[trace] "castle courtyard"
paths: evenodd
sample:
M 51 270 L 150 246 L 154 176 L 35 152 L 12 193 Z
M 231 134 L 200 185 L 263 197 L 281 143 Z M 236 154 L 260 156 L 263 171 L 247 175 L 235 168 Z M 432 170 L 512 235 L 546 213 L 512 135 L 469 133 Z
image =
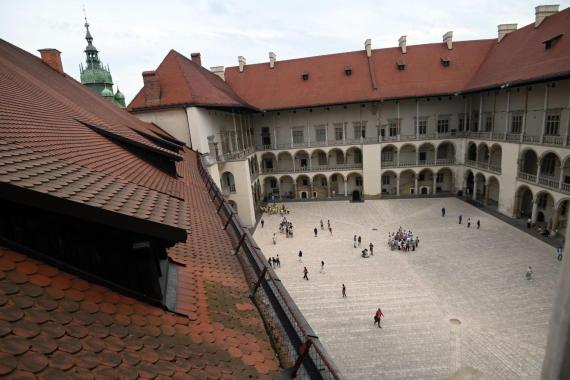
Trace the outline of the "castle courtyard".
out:
M 453 198 L 379 200 L 351 203 L 343 201 L 286 203 L 290 213 L 287 217 L 294 225 L 294 237 L 286 239 L 278 230 L 280 215 L 264 215 L 264 229 L 258 224 L 254 238 L 268 258 L 279 255 L 281 267 L 276 269 L 277 274 L 343 374 L 349 379 L 441 379 L 461 368 L 470 367 L 482 372 L 490 379 L 538 379 L 540 375 L 553 299 L 559 275 L 560 264 L 554 257 L 554 248 L 460 200 Z M 391 251 L 387 244 L 388 234 L 397 231 L 400 226 L 420 237 L 419 248 L 412 252 Z M 373 314 L 380 305 L 385 316 L 381 330 L 373 325 Z M 371 241 L 374 245 L 374 256 L 361 258 L 360 253 Z M 532 281 L 525 280 L 525 271 L 530 264 L 535 274 Z M 353 248 L 354 234 L 362 236 L 362 248 Z M 308 281 L 303 279 L 303 266 L 308 268 Z M 347 298 L 341 296 L 342 284 L 346 284 Z M 327 230 L 327 219 L 331 222 L 333 237 Z M 325 262 L 325 273 L 320 273 L 321 260 Z M 274 231 L 277 235 L 277 245 L 271 241 Z M 441 207 L 446 207 L 446 217 L 441 216 Z M 302 263 L 298 259 L 299 249 L 303 252 Z M 463 216 L 462 225 L 458 224 L 458 214 Z M 481 228 L 477 230 L 476 221 L 481 220 Z M 471 229 L 465 226 L 471 217 Z M 324 230 L 318 225 L 322 217 Z M 312 232 L 317 226 L 318 238 Z

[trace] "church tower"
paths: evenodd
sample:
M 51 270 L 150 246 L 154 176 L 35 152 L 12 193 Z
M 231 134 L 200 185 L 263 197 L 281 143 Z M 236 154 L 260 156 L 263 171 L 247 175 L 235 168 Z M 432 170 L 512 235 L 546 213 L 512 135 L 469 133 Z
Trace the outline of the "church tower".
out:
M 98 51 L 93 44 L 93 38 L 90 32 L 86 16 L 85 18 L 86 37 L 87 45 L 85 50 L 86 58 L 86 66 L 80 65 L 80 75 L 81 83 L 122 108 L 126 108 L 124 95 L 117 89 L 117 93 L 113 93 L 113 80 L 108 66 L 103 66 L 98 56 Z

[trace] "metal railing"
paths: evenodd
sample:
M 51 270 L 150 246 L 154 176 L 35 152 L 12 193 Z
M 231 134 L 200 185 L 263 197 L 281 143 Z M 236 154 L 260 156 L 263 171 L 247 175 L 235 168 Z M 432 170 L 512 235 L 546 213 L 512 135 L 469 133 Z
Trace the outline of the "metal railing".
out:
M 262 168 L 262 174 L 272 174 L 293 173 L 323 171 L 353 170 L 361 170 L 363 167 L 362 163 L 350 163 L 348 164 L 319 165 L 306 166 L 291 168 Z
M 255 242 L 248 229 L 243 226 L 239 218 L 231 206 L 225 200 L 221 192 L 199 158 L 198 163 L 198 170 L 206 185 L 206 189 L 224 225 L 224 229 L 228 231 L 234 242 L 234 251 L 250 284 L 250 297 L 258 308 L 266 324 L 271 337 L 278 351 L 282 367 L 287 368 L 292 378 L 338 380 L 344 378 L 306 320 L 273 270 L 269 265 L 262 252 Z

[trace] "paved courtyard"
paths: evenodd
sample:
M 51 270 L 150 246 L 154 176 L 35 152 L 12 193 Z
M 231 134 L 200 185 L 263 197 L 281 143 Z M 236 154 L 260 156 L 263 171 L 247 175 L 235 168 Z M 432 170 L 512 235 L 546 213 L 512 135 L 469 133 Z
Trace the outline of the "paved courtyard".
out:
M 254 236 L 267 257 L 279 255 L 282 263 L 278 275 L 338 366 L 348 379 L 440 379 L 463 367 L 474 367 L 493 379 L 538 379 L 544 353 L 549 318 L 560 265 L 554 258 L 554 248 L 457 199 L 456 198 L 367 201 L 363 203 L 327 202 L 287 203 L 295 230 L 295 238 L 287 239 L 278 231 L 279 215 L 264 215 L 265 227 L 258 226 Z M 388 233 L 397 230 L 399 226 L 413 231 L 420 239 L 419 249 L 413 252 L 390 251 L 386 243 Z M 373 314 L 380 305 L 385 315 L 382 329 L 373 326 Z M 374 244 L 374 256 L 368 259 L 360 258 L 360 251 L 370 242 Z M 332 222 L 333 238 L 318 226 L 321 218 Z M 363 247 L 355 250 L 351 244 L 354 233 L 363 236 Z M 530 283 L 523 278 L 528 264 L 534 268 L 535 278 Z M 309 269 L 309 281 L 302 279 L 303 265 Z M 341 286 L 344 282 L 349 297 L 341 298 Z M 325 261 L 326 274 L 319 273 L 321 260 Z M 298 262 L 297 252 L 303 250 L 303 263 Z M 272 232 L 277 232 L 277 245 L 272 244 Z M 467 217 L 472 218 L 471 230 L 466 227 Z M 319 237 L 313 237 L 313 227 L 319 228 Z M 446 218 L 441 218 L 441 209 L 446 206 Z M 463 225 L 458 224 L 458 214 L 463 214 Z M 476 230 L 476 220 L 481 219 L 481 230 Z M 460 324 L 450 322 L 451 318 L 459 320 Z

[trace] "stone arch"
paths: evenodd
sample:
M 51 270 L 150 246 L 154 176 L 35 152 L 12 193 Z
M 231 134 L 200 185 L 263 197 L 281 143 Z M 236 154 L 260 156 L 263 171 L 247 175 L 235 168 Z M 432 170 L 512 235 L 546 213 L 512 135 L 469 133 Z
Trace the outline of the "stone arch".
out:
M 450 167 L 443 167 L 437 171 L 436 176 L 436 194 L 441 193 L 451 193 L 454 191 L 453 172 Z
M 465 195 L 471 198 L 474 192 L 474 179 L 475 177 L 473 171 L 469 169 L 467 170 L 466 170 L 464 175 L 465 187 Z
M 489 169 L 493 171 L 498 172 L 500 173 L 502 169 L 502 148 L 500 144 L 493 144 L 490 149 L 490 160 Z
M 273 176 L 266 176 L 263 181 L 263 194 L 267 201 L 272 201 L 277 199 L 280 195 L 280 184 L 277 178 Z
M 570 155 L 565 157 L 561 164 L 561 168 L 560 172 L 561 178 L 561 186 L 562 186 L 561 190 L 566 193 L 570 193 Z
M 552 219 L 554 215 L 555 205 L 554 197 L 550 192 L 545 190 L 541 190 L 535 195 L 537 206 L 536 220 L 534 222 L 541 224 L 551 230 L 552 223 Z
M 433 194 L 435 187 L 435 178 L 433 170 L 429 168 L 425 168 L 418 172 L 418 192 L 420 195 L 424 195 Z
M 279 171 L 282 172 L 289 172 L 293 171 L 293 157 L 290 152 L 286 151 L 281 151 L 277 156 L 277 166 Z
M 326 153 L 321 149 L 316 149 L 314 150 L 313 150 L 310 157 L 311 161 L 311 168 L 313 169 L 326 168 L 328 165 L 328 158 Z
M 329 196 L 328 193 L 328 181 L 327 177 L 323 174 L 317 174 L 313 176 L 312 181 L 313 186 L 312 189 L 312 193 L 311 197 L 314 198 L 326 198 Z
M 352 172 L 347 175 L 347 191 L 349 196 L 352 196 L 352 199 L 358 201 L 362 199 L 363 182 L 363 178 L 361 174 L 356 172 Z
M 489 149 L 488 145 L 484 142 L 480 142 L 477 148 L 477 162 L 483 164 L 488 164 L 489 160 Z
M 381 166 L 386 167 L 392 167 L 396 166 L 397 163 L 398 149 L 395 145 L 391 144 L 389 144 L 381 148 Z
M 262 154 L 261 159 L 261 166 L 264 174 L 265 173 L 271 173 L 275 171 L 277 171 L 277 161 L 278 163 L 277 157 L 274 153 L 270 152 L 266 152 Z
M 344 165 L 345 161 L 345 157 L 344 153 L 341 149 L 337 148 L 332 148 L 328 153 L 328 165 L 331 167 L 339 166 Z
M 410 195 L 417 194 L 416 189 L 416 173 L 411 169 L 407 169 L 399 172 L 399 190 L 398 195 Z
M 535 176 L 537 175 L 538 167 L 538 156 L 536 152 L 531 148 L 527 148 L 522 151 L 520 155 L 519 166 L 519 172 L 522 173 L 529 174 Z
M 347 149 L 346 154 L 346 164 L 349 165 L 362 165 L 362 151 L 360 148 L 356 147 L 351 147 Z
M 552 180 L 555 184 L 547 184 L 552 187 L 557 187 L 558 182 L 557 182 L 560 177 L 561 167 L 561 161 L 558 155 L 554 152 L 550 151 L 546 151 L 541 155 L 540 160 L 540 177 L 539 181 L 542 181 L 544 179 Z
M 295 199 L 295 183 L 293 179 L 290 175 L 284 175 L 279 178 L 279 192 L 281 197 L 284 198 L 291 199 Z
M 309 170 L 310 166 L 310 156 L 307 151 L 304 150 L 300 150 L 294 153 L 294 166 L 296 171 L 302 171 Z
M 226 171 L 221 174 L 220 180 L 222 187 L 222 192 L 225 194 L 235 193 L 236 191 L 235 181 L 233 173 L 230 172 L 230 171 Z
M 449 163 L 454 163 L 456 154 L 455 146 L 452 142 L 448 141 L 443 141 L 437 145 L 436 158 L 438 161 L 438 165 L 441 161 Z
M 482 203 L 484 202 L 485 189 L 486 185 L 486 179 L 485 174 L 480 172 L 476 172 L 475 175 L 475 180 L 476 188 L 475 187 L 476 194 L 476 198 L 474 198 Z
M 436 152 L 435 146 L 432 143 L 426 142 L 422 144 L 421 144 L 418 149 L 418 159 L 419 165 L 431 165 L 435 164 Z
M 381 190 L 383 194 L 396 195 L 397 184 L 397 180 L 398 176 L 395 172 L 391 170 L 387 170 L 382 173 L 381 178 Z
M 415 166 L 417 163 L 417 152 L 416 147 L 412 144 L 405 144 L 400 147 L 398 160 L 400 166 Z
M 557 202 L 555 211 L 556 215 L 553 222 L 552 229 L 555 233 L 559 234 L 562 236 L 566 236 L 566 231 L 568 223 L 568 219 L 570 206 L 570 198 L 565 197 L 561 199 Z
M 329 180 L 331 195 L 331 197 L 344 196 L 346 196 L 345 187 L 345 179 L 343 175 L 339 173 L 334 173 L 330 175 Z
M 514 211 L 515 217 L 520 218 L 526 219 L 531 217 L 534 199 L 534 195 L 530 187 L 521 184 L 515 193 L 515 198 Z
M 492 175 L 487 178 L 487 184 L 485 204 L 492 208 L 498 208 L 500 192 L 500 185 L 499 180 L 494 176 Z
M 474 142 L 470 141 L 468 144 L 467 149 L 467 160 L 476 162 L 477 160 L 477 146 Z

